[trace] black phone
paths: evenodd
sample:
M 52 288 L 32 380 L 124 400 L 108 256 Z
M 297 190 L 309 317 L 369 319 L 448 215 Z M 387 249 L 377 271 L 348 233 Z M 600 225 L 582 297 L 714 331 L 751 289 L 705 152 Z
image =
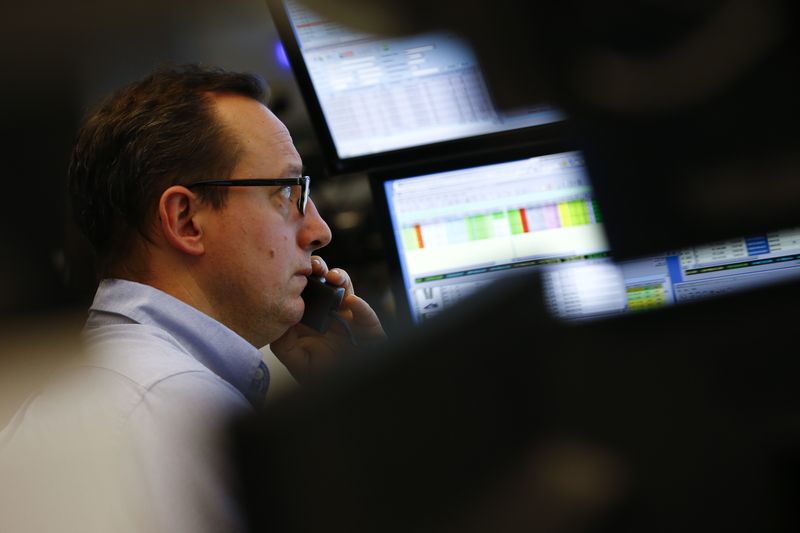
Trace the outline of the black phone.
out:
M 317 276 L 309 276 L 307 285 L 301 294 L 305 304 L 305 312 L 300 322 L 323 334 L 330 327 L 331 313 L 338 309 L 343 299 L 345 292 L 344 288 L 327 284 L 324 278 Z

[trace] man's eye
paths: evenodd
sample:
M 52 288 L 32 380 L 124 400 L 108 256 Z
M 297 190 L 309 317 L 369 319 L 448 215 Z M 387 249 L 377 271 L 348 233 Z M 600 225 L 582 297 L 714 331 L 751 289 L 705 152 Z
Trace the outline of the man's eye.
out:
M 290 199 L 292 195 L 292 186 L 290 185 L 285 185 L 280 188 L 279 193 L 282 196 L 286 199 Z

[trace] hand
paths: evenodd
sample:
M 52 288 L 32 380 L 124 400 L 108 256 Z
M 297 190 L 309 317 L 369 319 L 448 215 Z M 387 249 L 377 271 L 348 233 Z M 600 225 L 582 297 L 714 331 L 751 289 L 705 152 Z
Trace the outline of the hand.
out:
M 302 324 L 297 324 L 288 329 L 284 335 L 270 344 L 270 348 L 279 360 L 283 363 L 298 382 L 302 382 L 324 370 L 352 347 L 349 337 L 343 326 L 336 321 L 333 321 L 327 332 L 322 334 Z M 343 270 L 336 268 L 329 270 L 324 260 L 317 256 L 312 256 L 312 275 L 324 277 L 327 283 L 345 288 L 345 295 L 337 314 L 347 322 L 354 336 L 361 346 L 385 339 L 385 334 L 376 314 L 366 301 L 355 295 L 352 282 L 349 275 Z

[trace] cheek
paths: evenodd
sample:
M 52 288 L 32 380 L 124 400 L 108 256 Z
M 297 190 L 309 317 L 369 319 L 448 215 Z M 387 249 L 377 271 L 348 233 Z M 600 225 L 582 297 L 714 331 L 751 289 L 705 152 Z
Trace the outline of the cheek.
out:
M 264 263 L 270 263 L 269 268 L 281 268 L 281 263 L 292 263 L 294 255 L 292 248 L 292 237 L 285 231 L 272 231 L 265 229 L 264 231 L 252 232 L 248 239 L 254 254 Z

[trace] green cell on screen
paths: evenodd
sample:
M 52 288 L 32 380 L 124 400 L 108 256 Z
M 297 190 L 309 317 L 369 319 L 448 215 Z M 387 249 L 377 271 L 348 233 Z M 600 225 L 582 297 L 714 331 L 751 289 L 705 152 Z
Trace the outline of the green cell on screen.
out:
M 524 233 L 524 228 L 522 220 L 521 210 L 517 209 L 507 211 L 507 215 L 512 235 L 515 235 Z
M 411 250 L 419 249 L 419 244 L 415 227 L 408 227 L 402 229 L 402 235 L 403 243 L 405 248 Z
M 492 238 L 491 223 L 491 215 L 477 215 L 467 218 L 467 227 L 469 240 L 482 240 Z

